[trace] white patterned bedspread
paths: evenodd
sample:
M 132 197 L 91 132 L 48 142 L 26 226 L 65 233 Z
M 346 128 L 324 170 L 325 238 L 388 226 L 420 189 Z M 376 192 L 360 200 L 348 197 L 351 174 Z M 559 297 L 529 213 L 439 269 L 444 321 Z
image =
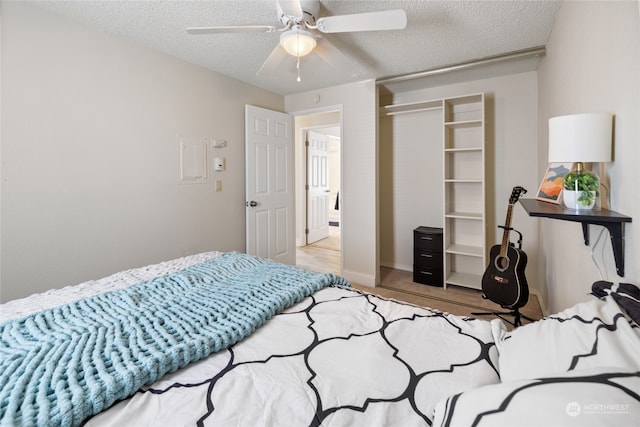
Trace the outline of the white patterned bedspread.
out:
M 631 284 L 614 285 L 609 282 L 596 282 L 593 286 L 594 293 L 602 299 L 593 298 L 536 322 L 496 335 L 501 383 L 482 387 L 449 397 L 437 404 L 433 426 L 442 427 L 480 427 L 547 426 L 580 427 L 595 426 L 640 427 L 640 326 L 634 320 L 640 313 L 640 288 Z
M 124 401 L 88 420 L 87 426 L 194 425 L 239 426 L 358 426 L 421 426 L 430 425 L 437 402 L 451 395 L 498 382 L 497 355 L 493 330 L 501 324 L 459 317 L 424 308 L 385 299 L 348 288 L 330 287 L 321 290 L 271 319 L 253 334 L 239 343 L 167 376 Z M 169 274 L 218 256 L 220 252 L 209 252 L 115 274 L 106 278 L 32 296 L 0 305 L 1 321 L 22 317 L 32 313 Z
M 640 426 L 640 300 L 640 288 L 630 284 L 613 285 L 599 282 L 593 288 L 599 297 L 510 332 L 497 320 L 491 322 L 455 316 L 341 287 L 326 287 L 267 321 L 253 334 L 233 346 L 171 374 L 88 420 L 87 426 L 176 426 L 180 425 L 226 426 L 489 426 L 538 425 L 597 426 Z M 220 252 L 210 252 L 115 274 L 103 279 L 48 292 L 0 305 L 0 321 L 23 317 L 31 313 L 163 276 L 219 256 Z
M 496 366 L 497 356 L 490 322 L 462 318 L 423 308 L 387 300 L 346 288 L 333 287 L 322 290 L 273 318 L 242 342 L 166 377 L 90 420 L 87 426 L 192 425 L 235 426 L 421 426 L 430 424 L 436 403 L 444 397 L 498 381 Z

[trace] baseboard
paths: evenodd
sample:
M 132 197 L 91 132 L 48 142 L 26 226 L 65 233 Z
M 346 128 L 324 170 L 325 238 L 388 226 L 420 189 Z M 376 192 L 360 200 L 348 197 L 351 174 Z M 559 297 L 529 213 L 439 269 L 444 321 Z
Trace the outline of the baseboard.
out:
M 342 270 L 342 277 L 343 277 L 350 282 L 360 285 L 369 287 L 374 288 L 376 285 L 376 279 L 374 275 L 369 275 L 347 270 Z
M 406 271 L 413 272 L 413 265 L 395 264 L 383 263 L 381 262 L 380 266 L 382 267 Z

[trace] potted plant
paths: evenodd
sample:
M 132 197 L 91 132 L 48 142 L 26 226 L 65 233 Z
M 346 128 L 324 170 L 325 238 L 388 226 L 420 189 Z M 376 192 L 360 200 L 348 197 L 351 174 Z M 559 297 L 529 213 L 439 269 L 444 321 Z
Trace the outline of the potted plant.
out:
M 599 196 L 599 180 L 598 176 L 586 171 L 573 171 L 564 176 L 563 198 L 565 205 L 570 208 L 577 209 L 591 209 L 595 206 L 596 197 Z

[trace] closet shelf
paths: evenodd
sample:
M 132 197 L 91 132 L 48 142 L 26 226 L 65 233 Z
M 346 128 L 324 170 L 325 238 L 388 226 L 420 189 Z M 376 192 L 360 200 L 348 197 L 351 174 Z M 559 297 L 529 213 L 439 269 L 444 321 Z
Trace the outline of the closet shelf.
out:
M 466 152 L 479 152 L 483 150 L 483 147 L 466 147 L 462 148 L 446 148 L 443 150 L 447 153 Z
M 445 127 L 450 127 L 448 128 L 454 127 L 458 128 L 473 127 L 477 127 L 482 125 L 482 120 L 465 120 L 463 121 L 456 121 L 446 122 L 444 123 Z
M 430 101 L 423 101 L 404 103 L 392 104 L 383 106 L 382 110 L 381 115 L 393 115 L 406 113 L 410 113 L 422 111 L 442 110 L 442 100 L 432 100 Z
M 452 211 L 446 213 L 445 216 L 447 218 L 467 219 L 472 220 L 483 220 L 484 218 L 483 214 L 481 213 L 467 212 L 460 212 Z
M 482 277 L 481 275 L 470 274 L 457 272 L 453 272 L 448 276 L 447 281 L 448 284 L 461 286 L 469 288 L 477 289 L 481 289 L 481 286 L 476 284 L 481 283 Z
M 482 183 L 485 182 L 481 179 L 445 179 L 444 182 L 447 183 Z
M 395 111 L 390 111 L 384 112 L 380 115 L 385 116 L 392 116 L 397 115 L 414 113 L 424 111 L 430 111 L 442 109 L 439 107 L 432 107 L 430 108 L 420 108 L 407 110 Z
M 445 252 L 452 254 L 464 255 L 474 257 L 484 257 L 484 248 L 479 246 L 475 246 L 456 244 L 452 244 L 447 246 Z

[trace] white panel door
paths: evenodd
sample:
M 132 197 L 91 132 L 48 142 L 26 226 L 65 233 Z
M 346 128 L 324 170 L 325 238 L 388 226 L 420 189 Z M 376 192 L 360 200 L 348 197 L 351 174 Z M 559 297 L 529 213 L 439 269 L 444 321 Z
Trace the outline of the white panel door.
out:
M 295 264 L 294 196 L 293 120 L 290 115 L 253 106 L 245 105 L 246 219 L 246 249 L 247 253 L 287 264 Z
M 327 136 L 310 130 L 307 134 L 307 235 L 306 243 L 309 244 L 328 237 L 329 233 L 328 215 L 329 209 L 328 152 L 328 140 Z

